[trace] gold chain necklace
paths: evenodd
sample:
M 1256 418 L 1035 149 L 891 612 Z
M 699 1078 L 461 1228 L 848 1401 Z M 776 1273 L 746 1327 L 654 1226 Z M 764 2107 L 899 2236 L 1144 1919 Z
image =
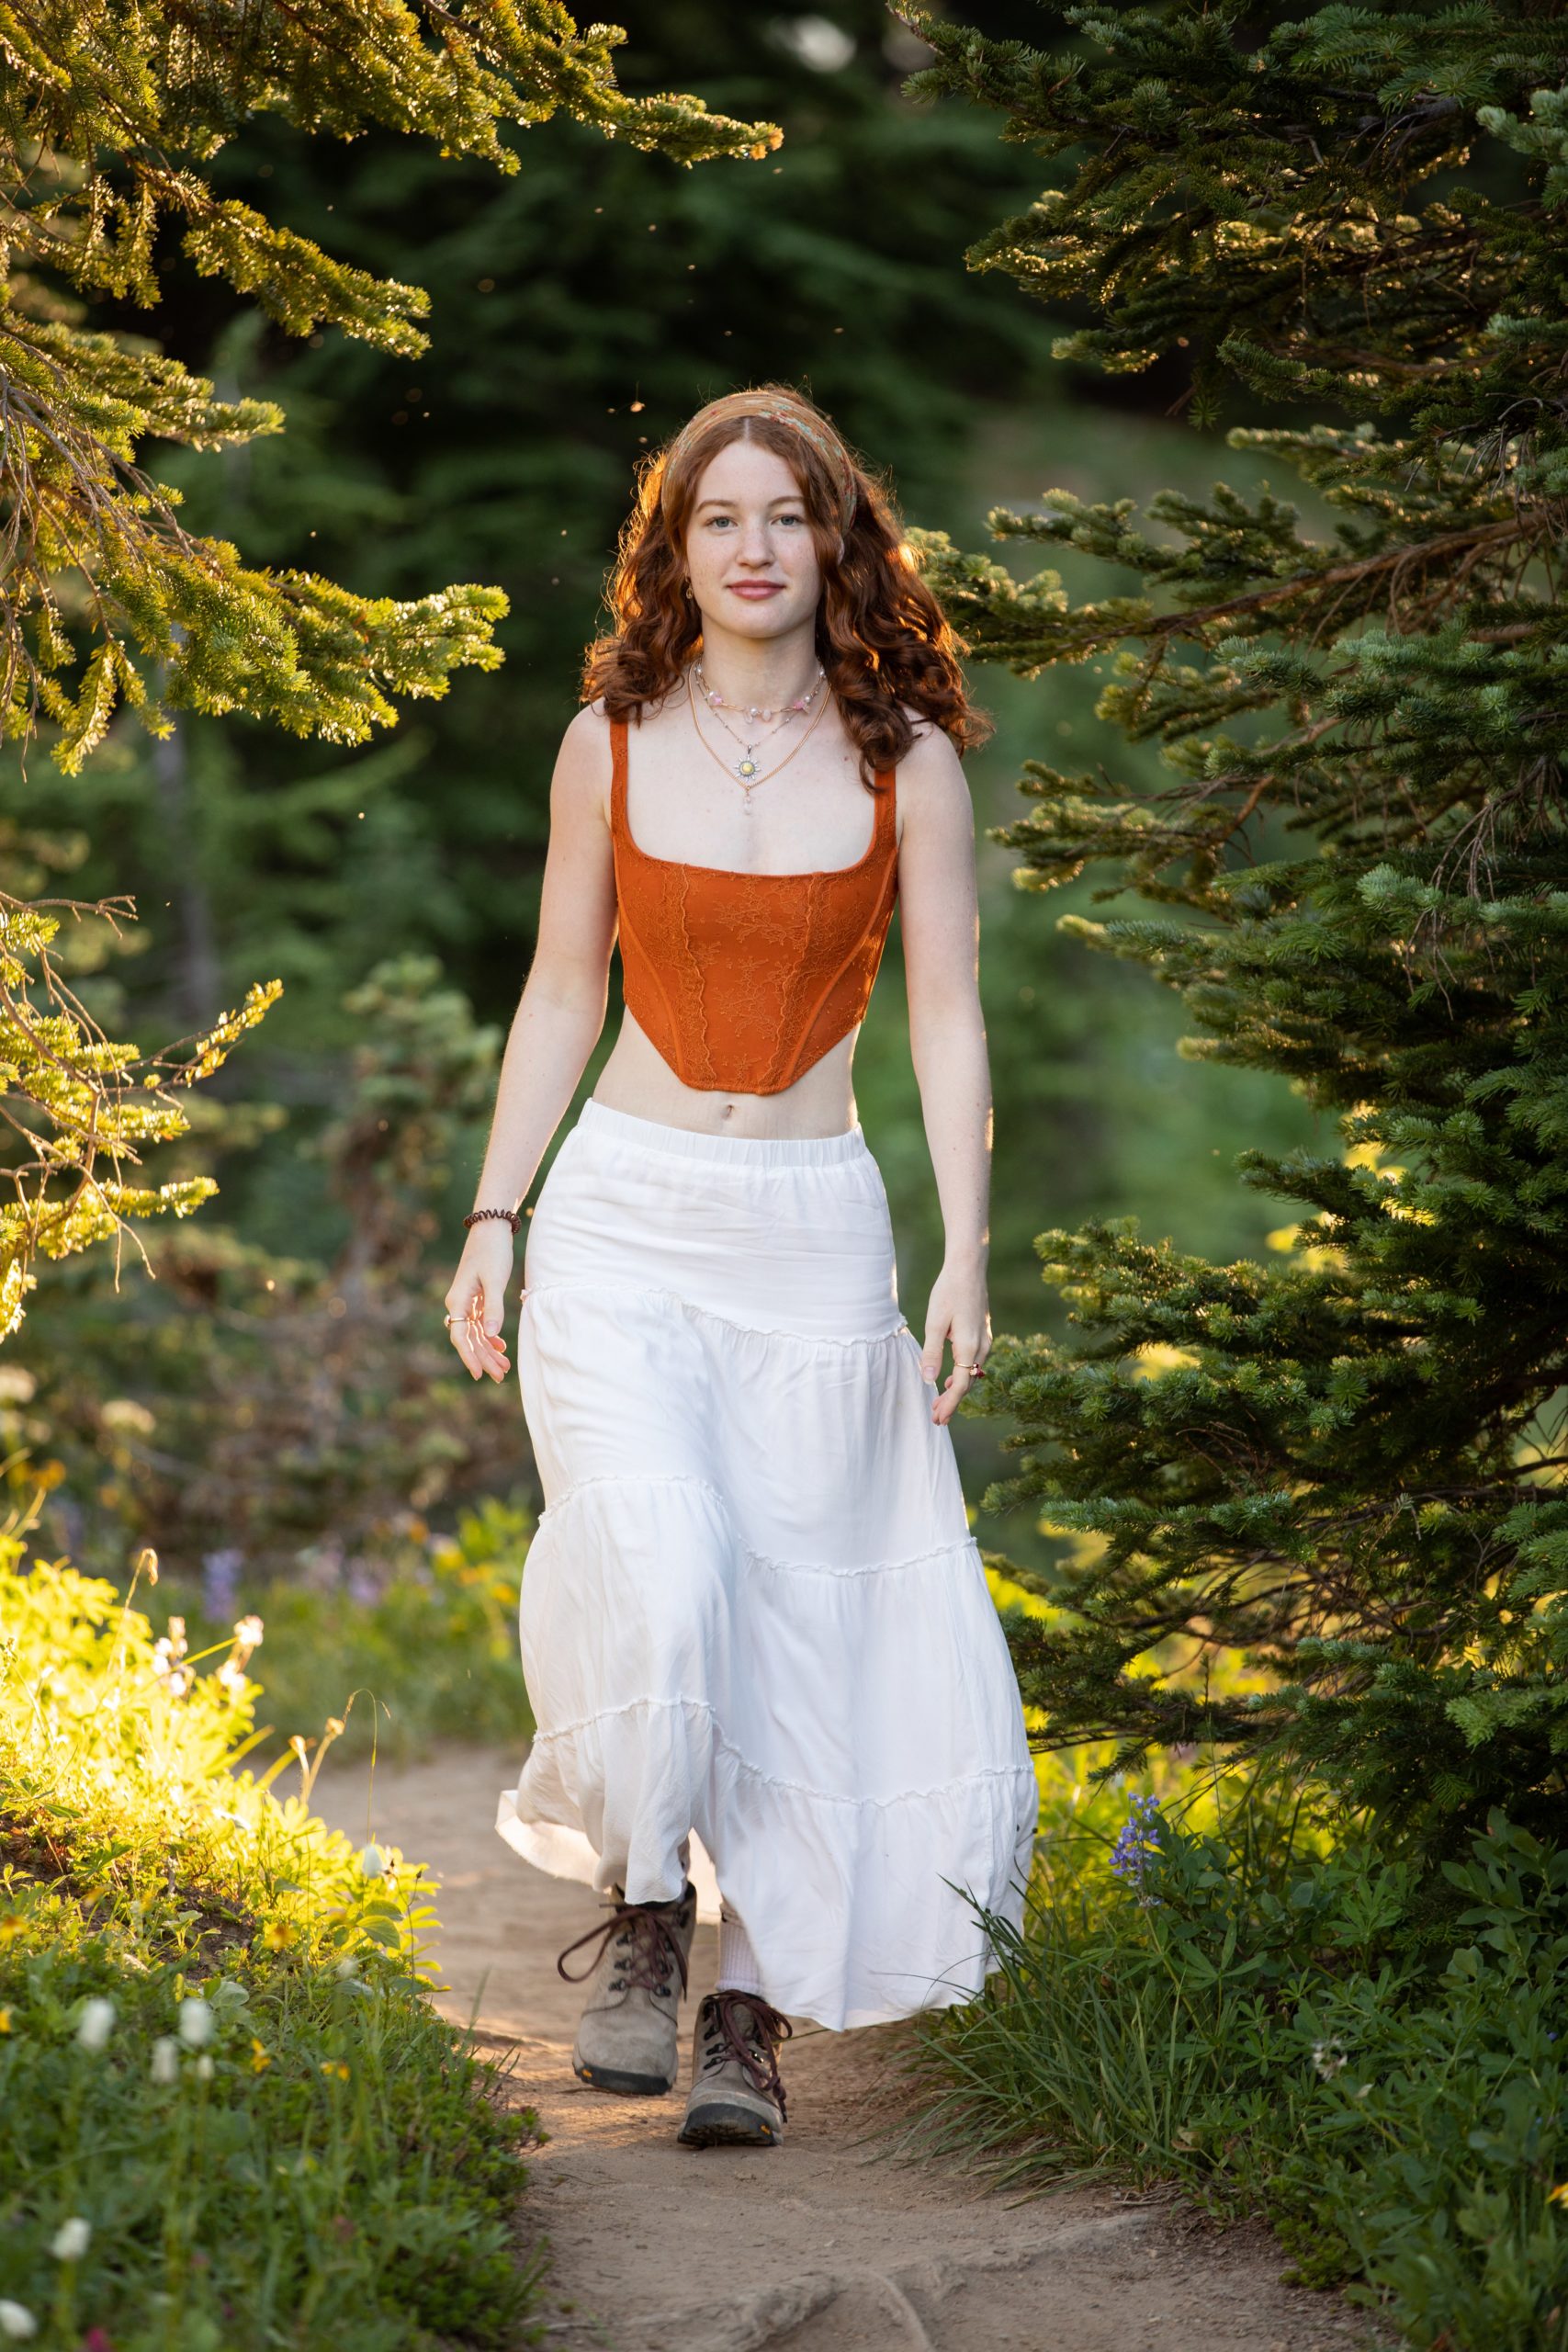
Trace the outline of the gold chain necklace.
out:
M 738 706 L 727 702 L 719 694 L 709 689 L 700 659 L 694 662 L 688 673 L 688 686 L 694 679 L 702 685 L 704 701 L 727 733 L 741 746 L 741 757 L 734 763 L 736 777 L 743 783 L 758 776 L 757 751 L 760 746 L 812 707 L 826 684 L 826 673 L 818 663 L 816 680 L 810 689 L 785 705 L 773 708 Z M 726 710 L 743 710 L 750 721 L 773 721 L 749 741 L 723 716 Z
M 824 695 L 804 733 L 774 767 L 764 774 L 758 774 L 752 762 L 746 759 L 734 767 L 702 733 L 691 673 L 689 668 L 685 674 L 690 706 L 699 741 L 724 771 L 742 785 L 746 808 L 750 814 L 752 794 L 758 785 L 772 778 L 802 749 L 827 709 L 831 697 Z M 741 772 L 748 767 L 753 772 L 749 775 Z

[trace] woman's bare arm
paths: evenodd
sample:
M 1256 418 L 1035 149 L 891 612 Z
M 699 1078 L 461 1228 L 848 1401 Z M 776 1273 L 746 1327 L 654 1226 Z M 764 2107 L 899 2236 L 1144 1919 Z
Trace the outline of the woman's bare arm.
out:
M 609 756 L 607 726 L 601 714 L 584 709 L 567 728 L 551 782 L 549 831 L 536 951 L 502 1057 L 491 1128 L 473 1204 L 516 1209 L 525 1195 L 603 1030 L 607 1007 L 609 964 L 617 927 L 612 852 L 606 810 Z M 453 1342 L 474 1377 L 504 1378 L 509 1368 L 502 1329 L 514 1244 L 504 1219 L 487 1219 L 471 1229 L 446 1302 Z
M 987 1291 L 992 1104 L 985 1027 L 978 989 L 978 916 L 973 808 L 958 756 L 946 736 L 933 729 L 923 731 L 898 771 L 903 820 L 899 860 L 899 889 L 911 1053 L 945 1231 L 945 1258 L 929 1305 L 923 1349 L 927 1377 L 940 1379 L 944 1341 L 952 1344 L 953 1368 L 931 1414 L 938 1422 L 949 1420 L 971 1382 L 965 1366 L 984 1363 L 990 1337 Z

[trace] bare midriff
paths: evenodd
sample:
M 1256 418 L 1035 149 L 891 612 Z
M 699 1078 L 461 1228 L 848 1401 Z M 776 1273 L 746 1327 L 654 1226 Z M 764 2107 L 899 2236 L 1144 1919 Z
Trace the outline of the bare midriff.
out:
M 629 1012 L 625 1011 L 618 1037 L 593 1090 L 593 1098 L 609 1107 L 663 1124 L 711 1134 L 727 1134 L 753 1138 L 827 1136 L 847 1132 L 856 1116 L 851 1069 L 858 1026 L 828 1050 L 789 1087 L 765 1094 L 717 1091 L 686 1086 L 676 1075 Z

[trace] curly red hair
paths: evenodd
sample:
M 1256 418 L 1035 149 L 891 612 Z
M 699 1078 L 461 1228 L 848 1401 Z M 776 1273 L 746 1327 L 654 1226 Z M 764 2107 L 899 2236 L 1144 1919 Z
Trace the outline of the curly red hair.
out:
M 851 452 L 823 412 L 787 387 L 770 385 L 713 401 L 641 467 L 634 507 L 622 533 L 606 597 L 615 628 L 589 647 L 581 699 L 601 700 L 611 719 L 636 718 L 676 687 L 701 644 L 701 616 L 683 591 L 685 534 L 703 471 L 720 450 L 738 438 L 755 441 L 784 459 L 800 486 L 822 568 L 823 588 L 817 621 L 817 650 L 867 781 L 905 758 L 914 740 L 911 708 L 943 730 L 962 753 L 987 738 L 990 724 L 970 703 L 958 658 L 966 650 L 922 579 L 887 488 Z

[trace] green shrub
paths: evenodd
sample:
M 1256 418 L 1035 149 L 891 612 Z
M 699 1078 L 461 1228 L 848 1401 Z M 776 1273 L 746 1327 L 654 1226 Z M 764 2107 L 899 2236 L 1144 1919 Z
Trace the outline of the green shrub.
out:
M 289 1756 L 259 1777 L 243 1769 L 255 1693 L 238 1639 L 212 1673 L 102 1583 L 41 1561 L 23 1574 L 19 1540 L 0 1541 L 0 2299 L 36 2323 L 39 2345 L 73 2352 L 95 2326 L 125 2352 L 267 2352 L 278 2345 L 331 2345 L 335 2352 L 433 2352 L 436 2346 L 502 2346 L 517 2341 L 537 2267 L 518 2260 L 513 2231 L 533 2118 L 500 2111 L 494 2073 L 430 2007 L 421 1973 L 432 1917 L 418 1868 L 391 1849 L 355 1849 L 309 1812 L 313 1767 L 301 1750 L 303 1795 L 278 1801 L 268 1787 Z
M 1249 1838 L 1187 1834 L 1152 1809 L 1135 1812 L 1109 1864 L 1105 1841 L 1064 1850 L 1059 1884 L 1050 1858 L 1021 1936 L 988 1918 L 1003 1970 L 985 2001 L 931 2020 L 918 2057 L 931 2089 L 926 2130 L 1015 2185 L 1040 2186 L 1092 2177 L 1176 2181 L 1221 2211 L 1266 2211 L 1312 2284 L 1352 2280 L 1352 2292 L 1382 2306 L 1413 2343 L 1450 2352 L 1564 2352 L 1568 2338 L 1568 2024 L 1560 1987 L 1568 1973 L 1568 1860 L 1495 1814 L 1467 1860 L 1446 1868 L 1457 1911 L 1445 1928 L 1429 1913 L 1410 1869 L 1356 1844 L 1325 1857 L 1258 1838 L 1253 1793 Z

